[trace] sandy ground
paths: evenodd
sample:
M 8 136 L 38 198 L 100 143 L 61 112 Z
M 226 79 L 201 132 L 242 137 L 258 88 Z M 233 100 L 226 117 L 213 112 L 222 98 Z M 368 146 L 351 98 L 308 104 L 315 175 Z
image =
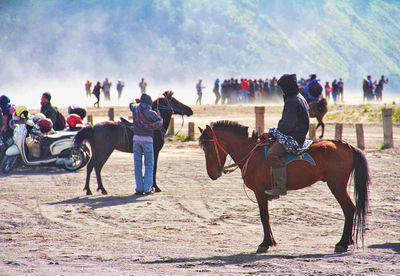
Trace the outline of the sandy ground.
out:
M 262 228 L 254 195 L 250 190 L 244 188 L 240 173 L 235 172 L 213 181 L 207 177 L 204 155 L 196 142 L 167 141 L 160 155 L 158 177 L 158 183 L 163 192 L 144 197 L 134 196 L 133 155 L 114 151 L 102 172 L 104 185 L 109 194 L 105 196 L 95 192 L 97 186 L 94 174 L 90 182 L 94 196 L 85 196 L 83 189 L 86 173 L 86 168 L 74 173 L 68 173 L 61 169 L 43 170 L 28 168 L 17 170 L 12 175 L 0 177 L 0 275 L 7 275 L 191 275 L 195 274 L 214 275 L 244 275 L 248 274 L 271 275 L 400 275 L 400 212 L 399 165 L 400 126 L 394 125 L 395 149 L 377 150 L 383 141 L 382 126 L 378 123 L 370 123 L 364 127 L 369 165 L 373 184 L 370 188 L 370 209 L 364 247 L 352 248 L 346 253 L 334 254 L 334 246 L 341 236 L 344 220 L 341 209 L 325 184 L 320 182 L 306 189 L 290 192 L 286 197 L 270 202 L 271 226 L 278 244 L 264 254 L 254 254 L 263 237 Z M 187 134 L 187 122 L 192 121 L 198 126 L 203 127 L 212 121 L 227 119 L 237 121 L 254 129 L 254 106 L 210 106 L 194 107 L 195 116 L 185 119 L 181 134 Z M 266 128 L 276 125 L 279 118 L 282 106 L 267 106 Z M 356 140 L 354 126 L 345 123 L 343 138 L 354 144 Z M 105 120 L 106 109 L 90 110 L 96 121 Z M 334 125 L 332 121 L 327 127 L 326 138 L 333 138 Z M 128 116 L 129 112 L 122 108 L 117 108 L 116 116 Z M 175 130 L 181 129 L 181 116 L 175 117 Z M 353 184 L 348 191 L 353 195 Z

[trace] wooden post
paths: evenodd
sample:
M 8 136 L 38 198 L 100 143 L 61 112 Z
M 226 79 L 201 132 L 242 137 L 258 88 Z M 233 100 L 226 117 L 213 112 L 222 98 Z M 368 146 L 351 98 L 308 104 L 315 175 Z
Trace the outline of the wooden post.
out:
M 335 124 L 335 139 L 340 140 L 342 140 L 343 126 L 344 125 L 340 123 L 336 123 L 338 124 Z
M 93 115 L 87 115 L 87 121 L 89 125 L 93 125 Z
M 172 116 L 171 118 L 167 132 L 167 135 L 172 135 L 176 134 L 174 132 L 174 119 Z
M 112 106 L 110 109 L 109 107 L 108 113 L 109 119 L 110 121 L 114 121 L 114 109 Z
M 387 147 L 392 148 L 393 146 L 393 136 L 392 117 L 392 109 L 383 109 L 382 112 L 383 127 L 384 137 L 384 145 Z
M 195 138 L 195 127 L 194 122 L 189 122 L 188 125 L 188 137 L 190 140 L 194 140 Z
M 262 134 L 264 131 L 264 119 L 265 107 L 263 106 L 255 106 L 255 114 L 256 122 L 255 127 L 256 125 L 256 131 L 258 134 Z
M 310 124 L 309 129 L 309 139 L 315 141 L 316 141 L 316 125 L 317 124 L 314 123 Z
M 364 133 L 363 128 L 363 124 L 358 123 L 355 125 L 356 129 L 357 145 L 358 149 L 365 150 Z

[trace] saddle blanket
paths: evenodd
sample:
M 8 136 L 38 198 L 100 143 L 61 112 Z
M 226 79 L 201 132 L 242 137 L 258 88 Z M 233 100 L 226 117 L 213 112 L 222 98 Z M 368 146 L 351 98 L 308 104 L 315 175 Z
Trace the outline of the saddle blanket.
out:
M 286 156 L 286 165 L 293 161 L 298 160 L 306 161 L 315 166 L 316 164 L 312 157 L 307 153 L 303 153 L 299 155 L 295 155 L 290 153 L 287 153 Z M 266 160 L 267 158 L 269 147 L 267 144 L 264 148 L 265 158 Z

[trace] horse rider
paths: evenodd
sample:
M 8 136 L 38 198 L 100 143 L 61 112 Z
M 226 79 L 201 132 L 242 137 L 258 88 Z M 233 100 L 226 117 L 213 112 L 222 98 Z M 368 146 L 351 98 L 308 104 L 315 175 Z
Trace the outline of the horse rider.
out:
M 310 79 L 305 86 L 303 91 L 306 96 L 306 99 L 309 104 L 312 101 L 319 101 L 319 100 L 321 97 L 323 89 L 317 78 L 317 75 L 315 74 L 311 74 L 310 77 Z
M 263 191 L 269 195 L 286 195 L 287 175 L 285 157 L 287 153 L 302 154 L 313 142 L 305 139 L 309 129 L 309 107 L 306 101 L 299 91 L 296 74 L 284 74 L 278 81 L 278 85 L 283 92 L 284 104 L 282 115 L 277 128 L 271 128 L 268 133 L 268 134 L 276 139 L 270 147 L 267 156 L 267 162 L 272 168 L 273 175 L 276 183 L 275 187 L 271 190 Z

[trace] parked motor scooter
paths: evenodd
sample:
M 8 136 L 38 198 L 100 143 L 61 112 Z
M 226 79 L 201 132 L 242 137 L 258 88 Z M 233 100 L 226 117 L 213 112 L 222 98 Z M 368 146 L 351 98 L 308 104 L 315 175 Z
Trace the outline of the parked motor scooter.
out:
M 45 165 L 62 167 L 68 171 L 76 171 L 84 167 L 90 159 L 90 149 L 84 144 L 78 148 L 75 147 L 73 141 L 77 131 L 61 131 L 48 135 L 36 135 L 33 133 L 34 125 L 29 120 L 26 123 L 16 124 L 14 129 L 13 138 L 14 143 L 6 149 L 5 154 L 0 165 L 0 169 L 4 174 L 9 173 L 18 165 L 37 166 Z

